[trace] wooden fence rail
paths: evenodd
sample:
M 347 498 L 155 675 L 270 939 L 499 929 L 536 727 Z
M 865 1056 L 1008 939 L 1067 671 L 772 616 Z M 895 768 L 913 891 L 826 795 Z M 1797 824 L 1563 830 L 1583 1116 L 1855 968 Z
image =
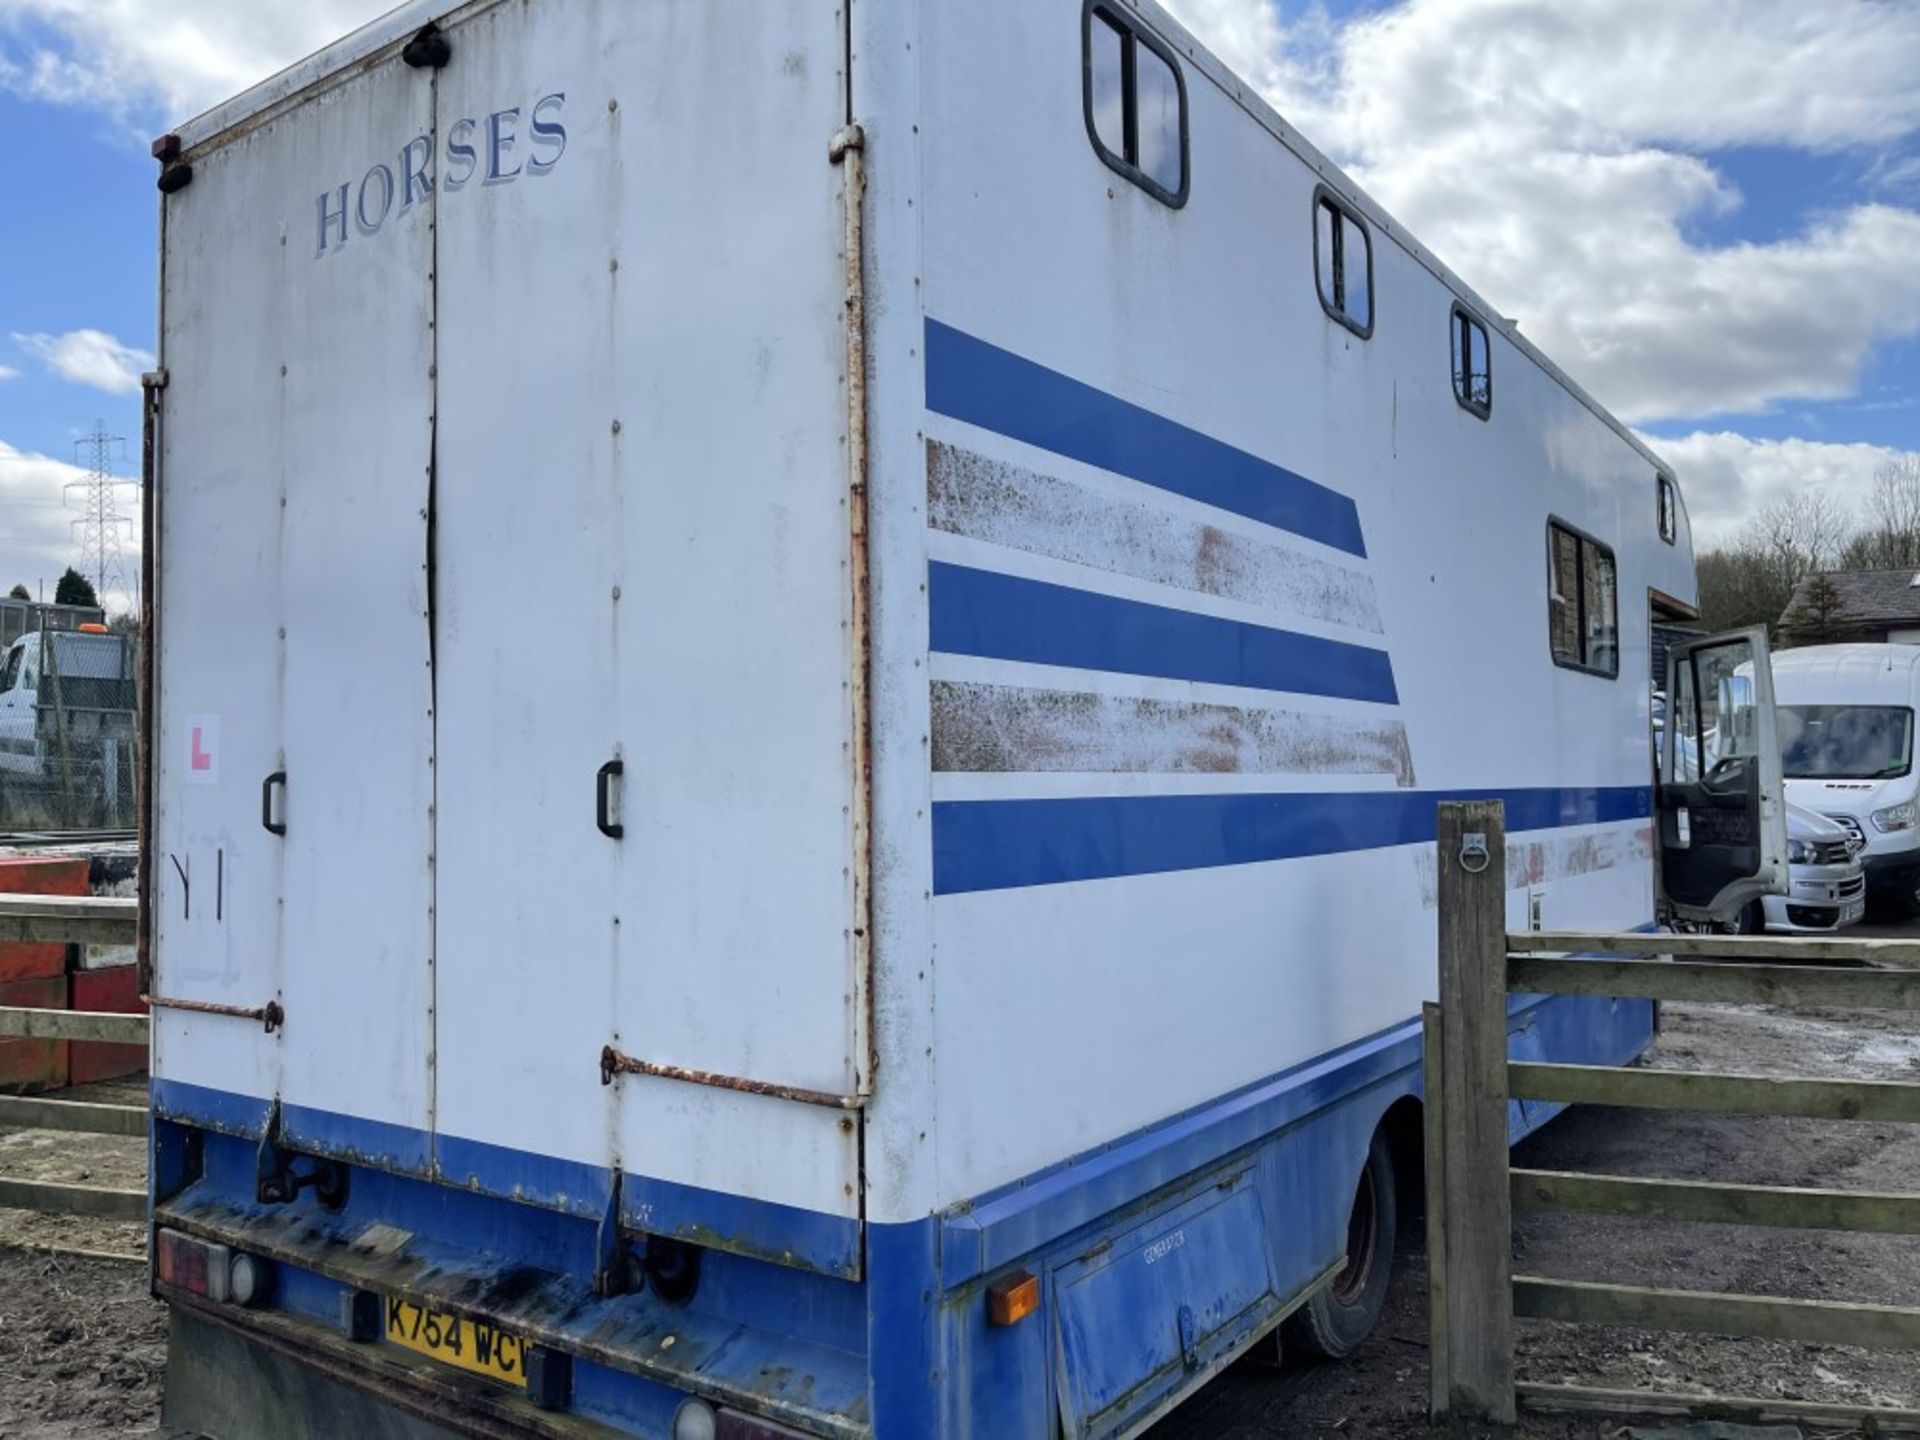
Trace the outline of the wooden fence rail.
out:
M 54 897 L 0 894 L 0 942 L 20 942 L 113 945 L 135 943 L 138 901 L 113 897 Z M 47 1096 L 24 1097 L 0 1096 L 0 1125 L 139 1138 L 148 1133 L 145 1107 L 78 1102 Z M 148 1045 L 151 1021 L 144 1015 L 0 1007 L 0 1038 Z M 143 1191 L 0 1178 L 0 1208 L 23 1209 L 45 1214 L 134 1221 L 145 1218 L 147 1198 Z
M 1786 1418 L 1843 1423 L 1874 1433 L 1920 1429 L 1920 1411 L 1516 1382 L 1513 1331 L 1515 1317 L 1920 1352 L 1920 1308 L 1563 1281 L 1512 1273 L 1512 1213 L 1546 1209 L 1653 1219 L 1920 1236 L 1920 1195 L 1549 1172 L 1511 1167 L 1507 1143 L 1509 1102 L 1519 1100 L 1857 1121 L 1920 1123 L 1920 1083 L 1764 1076 L 1509 1061 L 1510 993 L 1920 1011 L 1920 942 L 1774 939 L 1642 933 L 1507 933 L 1503 809 L 1498 802 L 1442 805 L 1439 823 L 1440 1002 L 1425 1013 L 1433 1411 L 1502 1424 L 1514 1423 L 1518 1402 L 1545 1409 L 1677 1410 L 1723 1418 Z
M 136 943 L 138 904 L 135 899 L 118 897 L 58 897 L 0 894 L 0 942 L 14 942 L 131 945 Z

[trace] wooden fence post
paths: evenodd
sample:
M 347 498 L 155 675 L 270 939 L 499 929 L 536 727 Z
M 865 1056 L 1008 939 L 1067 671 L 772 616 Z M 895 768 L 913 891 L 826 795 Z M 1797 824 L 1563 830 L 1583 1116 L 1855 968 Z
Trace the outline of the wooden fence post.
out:
M 1445 1074 L 1442 1012 L 1438 1002 L 1424 1003 L 1422 1022 L 1424 1087 L 1423 1139 L 1426 1186 L 1426 1226 L 1429 1279 L 1430 1373 L 1430 1417 L 1436 1421 L 1452 1413 L 1451 1370 L 1448 1341 L 1447 1290 L 1448 1263 L 1445 1170 L 1444 1102 Z
M 1505 1425 L 1515 1421 L 1511 1211 L 1509 1144 L 1506 873 L 1502 802 L 1443 803 L 1438 810 L 1439 981 L 1443 1076 L 1441 1104 L 1445 1230 L 1444 1280 L 1446 1393 L 1456 1416 Z

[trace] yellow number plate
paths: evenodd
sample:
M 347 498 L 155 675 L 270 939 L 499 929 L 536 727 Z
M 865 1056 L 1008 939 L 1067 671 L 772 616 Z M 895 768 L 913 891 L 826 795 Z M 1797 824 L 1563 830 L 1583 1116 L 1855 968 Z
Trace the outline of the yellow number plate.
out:
M 525 1339 L 485 1323 L 443 1314 L 391 1296 L 386 1300 L 386 1336 L 388 1341 L 458 1368 L 522 1388 L 527 1385 Z

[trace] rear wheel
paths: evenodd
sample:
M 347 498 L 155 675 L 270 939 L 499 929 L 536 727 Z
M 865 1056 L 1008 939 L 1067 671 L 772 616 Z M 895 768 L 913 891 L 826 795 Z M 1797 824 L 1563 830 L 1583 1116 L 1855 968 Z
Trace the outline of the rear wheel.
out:
M 1397 1233 L 1396 1181 L 1390 1147 L 1384 1134 L 1374 1134 L 1348 1219 L 1346 1268 L 1288 1319 L 1284 1327 L 1285 1343 L 1318 1358 L 1337 1360 L 1350 1356 L 1370 1335 L 1384 1308 L 1395 1253 Z

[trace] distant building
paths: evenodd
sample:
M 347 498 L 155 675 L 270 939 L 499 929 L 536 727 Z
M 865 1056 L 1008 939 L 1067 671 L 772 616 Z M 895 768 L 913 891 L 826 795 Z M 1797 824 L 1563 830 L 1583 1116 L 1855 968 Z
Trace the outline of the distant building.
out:
M 1802 579 L 1780 620 L 1779 633 L 1783 643 L 1795 645 L 1862 642 L 1920 644 L 1920 573 L 1911 567 L 1896 569 L 1824 572 Z

